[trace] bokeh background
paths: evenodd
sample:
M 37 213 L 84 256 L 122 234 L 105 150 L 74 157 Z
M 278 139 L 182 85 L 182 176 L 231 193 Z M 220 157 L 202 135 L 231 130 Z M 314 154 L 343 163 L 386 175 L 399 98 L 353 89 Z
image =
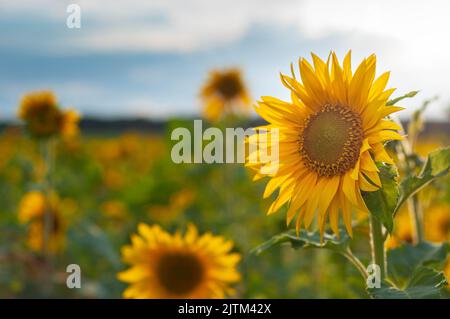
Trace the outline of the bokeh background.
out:
M 341 57 L 352 48 L 354 62 L 376 52 L 379 72 L 391 70 L 390 85 L 398 88 L 397 96 L 412 90 L 421 90 L 416 98 L 401 102 L 407 108 L 399 115 L 405 125 L 424 100 L 436 97 L 425 112 L 425 125 L 416 149 L 423 156 L 436 147 L 449 145 L 450 63 L 448 33 L 450 26 L 448 1 L 378 1 L 236 0 L 68 1 L 55 0 L 27 1 L 0 0 L 0 297 L 70 297 L 119 298 L 126 285 L 117 280 L 116 274 L 127 267 L 121 262 L 120 247 L 127 244 L 138 223 L 159 224 L 171 232 L 184 227 L 190 222 L 195 223 L 201 232 L 209 231 L 235 241 L 235 250 L 244 256 L 239 268 L 243 278 L 237 287 L 237 297 L 314 298 L 347 298 L 367 297 L 357 273 L 343 258 L 325 251 L 295 251 L 284 247 L 256 257 L 248 254 L 251 249 L 286 228 L 283 212 L 269 217 L 264 216 L 270 201 L 262 199 L 264 183 L 252 183 L 250 174 L 241 164 L 215 165 L 174 164 L 170 157 L 170 131 L 177 126 L 191 127 L 193 118 L 201 118 L 202 103 L 199 93 L 211 69 L 239 67 L 252 100 L 266 94 L 288 100 L 288 92 L 279 81 L 279 72 L 289 72 L 289 64 L 313 51 L 324 59 L 332 49 Z M 38 142 L 23 130 L 23 124 L 16 118 L 20 98 L 28 92 L 41 89 L 53 90 L 62 106 L 75 108 L 82 116 L 79 135 L 55 143 L 52 185 L 56 204 L 67 225 L 62 246 L 53 256 L 50 288 L 42 283 L 49 278 L 42 259 L 29 245 L 29 226 L 19 222 L 18 214 L 23 197 L 31 191 L 39 191 L 46 164 Z M 448 179 L 423 196 L 427 209 L 441 212 L 447 222 L 436 240 L 448 240 L 450 213 Z M 83 272 L 83 289 L 67 290 L 65 267 L 71 263 L 79 263 Z M 66 8 L 72 2 L 81 6 L 81 29 L 68 29 Z M 354 251 L 369 261 L 367 230 L 364 224 L 356 235 Z M 228 124 L 247 126 L 258 120 L 253 113 L 248 117 Z

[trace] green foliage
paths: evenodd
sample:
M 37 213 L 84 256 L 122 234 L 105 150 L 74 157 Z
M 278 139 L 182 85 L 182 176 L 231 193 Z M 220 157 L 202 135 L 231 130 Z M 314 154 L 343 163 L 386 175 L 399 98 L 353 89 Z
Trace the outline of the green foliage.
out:
M 0 297 L 9 298 L 61 297 L 90 298 L 119 298 L 127 285 L 117 280 L 116 273 L 129 267 L 121 260 L 121 247 L 130 243 L 130 235 L 135 232 L 137 223 L 160 224 L 171 233 L 191 222 L 197 225 L 201 232 L 212 232 L 234 242 L 233 250 L 243 256 L 239 268 L 243 280 L 236 286 L 240 298 L 366 298 L 365 281 L 358 277 L 358 271 L 364 275 L 365 267 L 350 250 L 350 246 L 366 264 L 370 257 L 366 221 L 359 221 L 351 241 L 343 228 L 339 236 L 325 234 L 321 240 L 319 232 L 300 231 L 298 237 L 295 231 L 286 231 L 284 207 L 280 212 L 269 217 L 263 216 L 271 201 L 262 200 L 264 182 L 253 183 L 247 170 L 241 165 L 193 165 L 173 164 L 170 158 L 170 129 L 178 126 L 191 127 L 192 121 L 169 122 L 166 136 L 152 136 L 137 134 L 106 136 L 85 136 L 75 144 L 59 145 L 56 156 L 56 164 L 52 173 L 53 187 L 61 200 L 61 210 L 67 223 L 66 248 L 53 257 L 54 277 L 53 291 L 46 295 L 42 288 L 42 263 L 39 253 L 31 251 L 27 245 L 29 226 L 20 224 L 17 217 L 20 200 L 27 191 L 40 189 L 39 178 L 41 169 L 39 153 L 36 143 L 20 135 L 0 135 L 2 150 L 0 161 L 0 196 L 2 203 L 0 210 Z M 388 253 L 388 276 L 381 289 L 370 291 L 370 295 L 377 298 L 438 298 L 444 284 L 443 275 L 438 272 L 445 258 L 447 247 L 423 243 L 417 246 L 406 246 Z M 379 166 L 383 189 L 362 195 L 373 214 L 388 230 L 392 230 L 392 214 L 399 206 L 400 197 L 397 191 L 395 167 Z M 417 158 L 417 163 L 410 166 L 424 167 L 420 175 L 405 179 L 402 185 L 404 199 L 414 193 L 410 188 L 417 184 L 422 187 L 448 170 L 448 157 L 445 153 L 431 154 L 426 165 Z M 64 279 L 65 267 L 72 262 L 82 266 L 83 289 L 67 290 Z M 193 201 L 173 216 L 163 215 L 178 193 L 186 190 L 192 191 Z M 268 238 L 269 234 L 279 234 L 252 250 L 254 255 L 264 254 L 257 258 L 247 256 L 250 249 Z M 109 212 L 105 207 L 112 202 L 118 204 L 123 210 Z M 448 194 L 448 186 L 443 178 L 434 184 Z M 438 196 L 433 193 L 433 200 L 439 203 L 448 202 L 450 197 Z M 279 249 L 278 245 L 292 246 L 298 250 Z
M 395 166 L 378 164 L 378 167 L 380 171 L 379 174 L 382 185 L 382 188 L 374 192 L 367 192 L 363 194 L 364 200 L 371 213 L 379 220 L 388 231 L 390 233 L 392 233 L 393 227 L 393 214 L 398 200 L 399 194 L 397 180 L 398 174 Z
M 337 235 L 325 234 L 322 241 L 318 232 L 308 232 L 305 230 L 300 230 L 298 236 L 296 234 L 296 230 L 286 232 L 276 235 L 267 241 L 252 250 L 251 253 L 258 255 L 270 249 L 275 246 L 288 243 L 295 249 L 302 248 L 326 248 L 335 251 L 344 251 L 348 247 L 349 239 L 350 239 L 346 232 L 342 230 L 338 239 Z
M 400 195 L 395 209 L 394 214 L 399 210 L 402 205 L 408 198 L 416 193 L 425 186 L 437 178 L 444 176 L 447 174 L 450 168 L 450 148 L 449 147 L 440 149 L 429 154 L 427 159 L 419 175 L 415 176 L 409 176 L 404 179 L 400 184 Z
M 446 259 L 447 253 L 449 248 L 447 243 L 437 244 L 423 242 L 416 245 L 411 245 L 407 244 L 395 249 L 388 251 L 388 280 L 382 282 L 381 288 L 374 288 L 368 289 L 369 294 L 375 298 L 385 298 L 389 299 L 394 298 L 406 299 L 427 298 L 441 298 L 441 289 L 446 286 L 447 282 L 443 273 L 438 271 L 432 267 L 441 265 Z
M 411 98 L 415 96 L 420 91 L 410 91 L 404 95 L 393 99 L 388 101 L 386 104 L 388 106 L 392 106 L 394 105 L 398 102 L 402 100 L 407 98 Z
M 119 252 L 115 250 L 110 240 L 102 229 L 94 225 L 90 225 L 86 223 L 81 225 L 76 231 L 70 231 L 68 235 L 70 240 L 76 245 L 80 247 L 80 250 L 89 250 L 93 252 L 96 256 L 101 257 L 102 260 L 106 260 L 115 270 L 119 270 L 121 266 Z
M 380 288 L 376 288 L 368 289 L 369 294 L 374 298 L 381 299 L 435 299 L 441 297 L 441 290 L 446 284 L 446 280 L 444 275 L 442 272 L 438 272 L 430 268 L 424 267 L 423 266 L 416 269 L 407 283 L 405 287 L 401 289 L 385 281 L 383 281 Z
M 424 266 L 431 266 L 438 265 L 444 262 L 446 258 L 448 250 L 448 243 L 434 244 L 426 242 L 423 242 L 416 245 L 405 244 L 395 249 L 389 250 L 387 255 L 388 261 L 388 275 L 395 282 L 401 284 L 415 272 L 417 268 Z

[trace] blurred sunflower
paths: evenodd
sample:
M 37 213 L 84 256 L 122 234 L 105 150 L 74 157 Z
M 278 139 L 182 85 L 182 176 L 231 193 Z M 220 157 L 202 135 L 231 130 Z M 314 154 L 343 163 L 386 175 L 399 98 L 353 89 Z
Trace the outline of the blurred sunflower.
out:
M 339 216 L 342 216 L 348 232 L 352 236 L 351 220 L 353 211 L 369 212 L 361 196 L 361 191 L 375 191 L 382 186 L 375 161 L 393 164 L 392 160 L 386 152 L 383 143 L 388 140 L 398 140 L 402 138 L 395 130 L 400 129 L 396 124 L 383 118 L 403 108 L 385 105 L 395 89 L 385 89 L 389 78 L 389 71 L 383 74 L 375 80 L 376 58 L 374 54 L 363 60 L 353 74 L 351 67 L 351 51 L 346 56 L 341 67 L 335 53 L 331 53 L 325 62 L 312 53 L 313 65 L 303 58 L 298 61 L 301 81 L 297 79 L 291 64 L 292 77 L 281 74 L 282 83 L 291 91 L 291 102 L 285 102 L 272 97 L 263 97 L 255 111 L 271 124 L 255 128 L 256 134 L 248 139 L 249 143 L 255 143 L 259 140 L 267 141 L 266 148 L 271 146 L 270 128 L 279 129 L 279 161 L 274 163 L 263 163 L 258 160 L 246 164 L 257 172 L 255 180 L 264 177 L 262 169 L 269 171 L 271 179 L 265 188 L 264 199 L 279 188 L 278 196 L 268 210 L 268 214 L 272 214 L 285 204 L 289 202 L 289 209 L 287 213 L 287 225 L 295 218 L 297 232 L 302 226 L 309 229 L 316 216 L 320 232 L 322 235 L 328 218 L 332 229 L 338 235 Z M 248 158 L 261 158 L 261 148 Z
M 60 128 L 61 116 L 58 107 L 55 95 L 50 91 L 39 91 L 37 92 L 33 92 L 23 97 L 21 101 L 18 114 L 19 118 L 25 121 L 28 129 L 32 134 L 38 137 L 46 137 L 57 133 Z
M 56 194 L 51 194 L 48 200 L 43 193 L 36 191 L 31 191 L 24 195 L 20 202 L 18 215 L 20 223 L 30 223 L 28 231 L 28 238 L 27 243 L 30 249 L 37 252 L 42 252 L 44 248 L 46 221 L 44 216 L 48 215 L 50 222 L 48 244 L 47 250 L 51 253 L 59 252 L 63 248 L 65 244 L 66 224 L 64 219 L 60 210 L 60 202 Z
M 450 206 L 447 204 L 440 204 L 430 207 L 426 212 L 424 219 L 424 226 L 425 236 L 429 241 L 438 242 L 449 241 L 450 223 Z
M 210 72 L 208 80 L 202 88 L 200 95 L 204 105 L 203 112 L 203 117 L 210 121 L 216 121 L 226 114 L 238 114 L 248 112 L 248 107 L 250 104 L 250 96 L 242 78 L 241 70 L 235 69 L 227 69 L 223 70 L 214 70 Z
M 37 137 L 48 137 L 56 134 L 60 134 L 64 137 L 69 137 L 77 134 L 79 117 L 77 113 L 73 110 L 63 111 L 60 110 L 55 95 L 50 91 L 38 91 L 27 94 L 23 97 L 20 103 L 18 114 L 18 117 L 24 121 L 30 133 Z
M 437 242 L 450 241 L 450 206 L 447 204 L 436 204 L 424 211 L 424 233 L 426 241 Z M 399 246 L 403 243 L 413 243 L 413 225 L 407 207 L 404 207 L 398 213 L 395 219 L 394 235 L 389 236 L 385 243 L 386 248 L 389 249 L 395 248 Z
M 122 254 L 124 261 L 133 267 L 118 274 L 118 279 L 131 284 L 123 293 L 124 298 L 222 298 L 233 293 L 233 289 L 228 286 L 240 280 L 240 275 L 236 268 L 241 256 L 236 253 L 229 253 L 234 244 L 220 236 L 215 236 L 210 233 L 199 235 L 195 226 L 189 225 L 184 237 L 179 231 L 172 235 L 166 232 L 157 225 L 149 226 L 141 223 L 138 228 L 139 233 L 132 236 L 132 245 L 123 247 Z
M 42 193 L 37 191 L 30 191 L 23 196 L 19 204 L 19 209 L 18 216 L 20 223 L 26 223 L 34 218 L 42 216 L 45 212 L 46 206 L 46 200 Z
M 413 242 L 413 225 L 408 210 L 406 206 L 400 210 L 397 214 L 395 218 L 395 224 L 394 233 L 388 236 L 387 240 L 385 241 L 385 245 L 386 249 L 391 249 L 395 248 L 399 246 L 403 243 L 407 243 L 412 244 Z

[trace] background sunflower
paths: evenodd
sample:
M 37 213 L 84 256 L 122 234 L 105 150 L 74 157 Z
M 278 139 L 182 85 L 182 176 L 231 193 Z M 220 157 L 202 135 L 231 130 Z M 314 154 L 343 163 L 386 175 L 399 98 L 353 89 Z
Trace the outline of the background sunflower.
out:
M 189 225 L 184 236 L 178 231 L 173 235 L 166 232 L 157 225 L 151 226 L 140 224 L 138 228 L 139 234 L 132 236 L 132 245 L 123 247 L 122 254 L 124 261 L 133 267 L 118 274 L 119 279 L 131 284 L 122 294 L 126 298 L 221 298 L 228 296 L 234 292 L 230 285 L 240 280 L 240 275 L 236 268 L 240 258 L 239 254 L 230 252 L 233 247 L 233 243 L 219 236 L 215 236 L 209 233 L 199 235 L 195 226 Z
M 203 104 L 203 115 L 205 119 L 213 122 L 218 120 L 223 116 L 235 114 L 236 115 L 247 115 L 249 110 L 249 105 L 251 101 L 248 90 L 242 78 L 241 70 L 233 68 L 234 69 L 214 70 L 209 73 L 209 77 L 201 90 L 200 96 Z

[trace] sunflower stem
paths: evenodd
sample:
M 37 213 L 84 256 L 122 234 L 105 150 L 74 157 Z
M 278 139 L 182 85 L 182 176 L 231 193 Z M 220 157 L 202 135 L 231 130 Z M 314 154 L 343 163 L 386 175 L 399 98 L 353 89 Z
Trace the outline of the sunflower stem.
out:
M 415 244 L 419 243 L 424 241 L 423 215 L 423 212 L 422 207 L 417 194 L 415 194 L 407 201 L 408 205 L 408 209 L 410 213 L 413 224 L 414 233 L 413 234 L 413 240 Z
M 412 221 L 413 227 L 413 242 L 416 243 L 422 242 L 424 240 L 423 217 L 422 208 L 417 194 L 415 194 L 407 200 L 409 214 Z M 401 157 L 403 163 L 405 172 L 407 176 L 414 174 L 414 170 L 411 166 L 410 159 L 412 153 L 410 145 L 406 139 L 400 143 L 401 154 L 400 159 Z
M 407 200 L 409 213 L 413 224 L 413 243 L 419 243 L 424 241 L 423 216 L 422 207 L 418 198 L 418 194 L 414 194 L 412 197 Z M 400 141 L 397 153 L 398 153 L 399 159 L 406 176 L 414 175 L 414 165 L 410 159 L 413 154 L 414 144 L 414 137 L 411 142 L 405 137 L 404 139 Z M 396 122 L 401 128 L 401 133 L 406 136 L 406 132 L 400 120 L 396 118 Z
M 380 268 L 380 273 L 381 279 L 384 279 L 386 275 L 386 270 L 387 268 L 385 252 L 384 241 L 383 228 L 381 223 L 372 215 L 370 215 L 370 237 L 372 257 L 372 263 L 378 265 Z
M 50 178 L 50 165 L 51 159 L 50 143 L 49 139 L 42 139 L 40 142 L 41 151 L 41 155 L 43 159 L 45 167 L 45 171 L 41 185 L 43 194 L 44 194 L 46 204 L 43 217 L 43 228 L 42 249 L 42 253 L 45 259 L 47 259 L 49 250 L 49 237 L 50 231 L 49 208 Z
M 355 267 L 360 273 L 364 279 L 365 280 L 366 280 L 368 275 L 367 272 L 366 268 L 362 262 L 354 255 L 350 248 L 349 248 L 344 252 L 341 254 L 348 259 Z
M 53 167 L 53 141 L 51 137 L 41 141 L 41 151 L 45 166 L 45 172 L 42 183 L 43 191 L 46 203 L 43 219 L 43 228 L 42 249 L 45 265 L 45 275 L 43 278 L 44 283 L 43 285 L 44 293 L 49 294 L 51 290 L 51 284 L 52 262 L 50 248 L 51 234 L 53 221 L 53 217 L 50 210 L 51 187 L 52 180 L 51 175 Z

